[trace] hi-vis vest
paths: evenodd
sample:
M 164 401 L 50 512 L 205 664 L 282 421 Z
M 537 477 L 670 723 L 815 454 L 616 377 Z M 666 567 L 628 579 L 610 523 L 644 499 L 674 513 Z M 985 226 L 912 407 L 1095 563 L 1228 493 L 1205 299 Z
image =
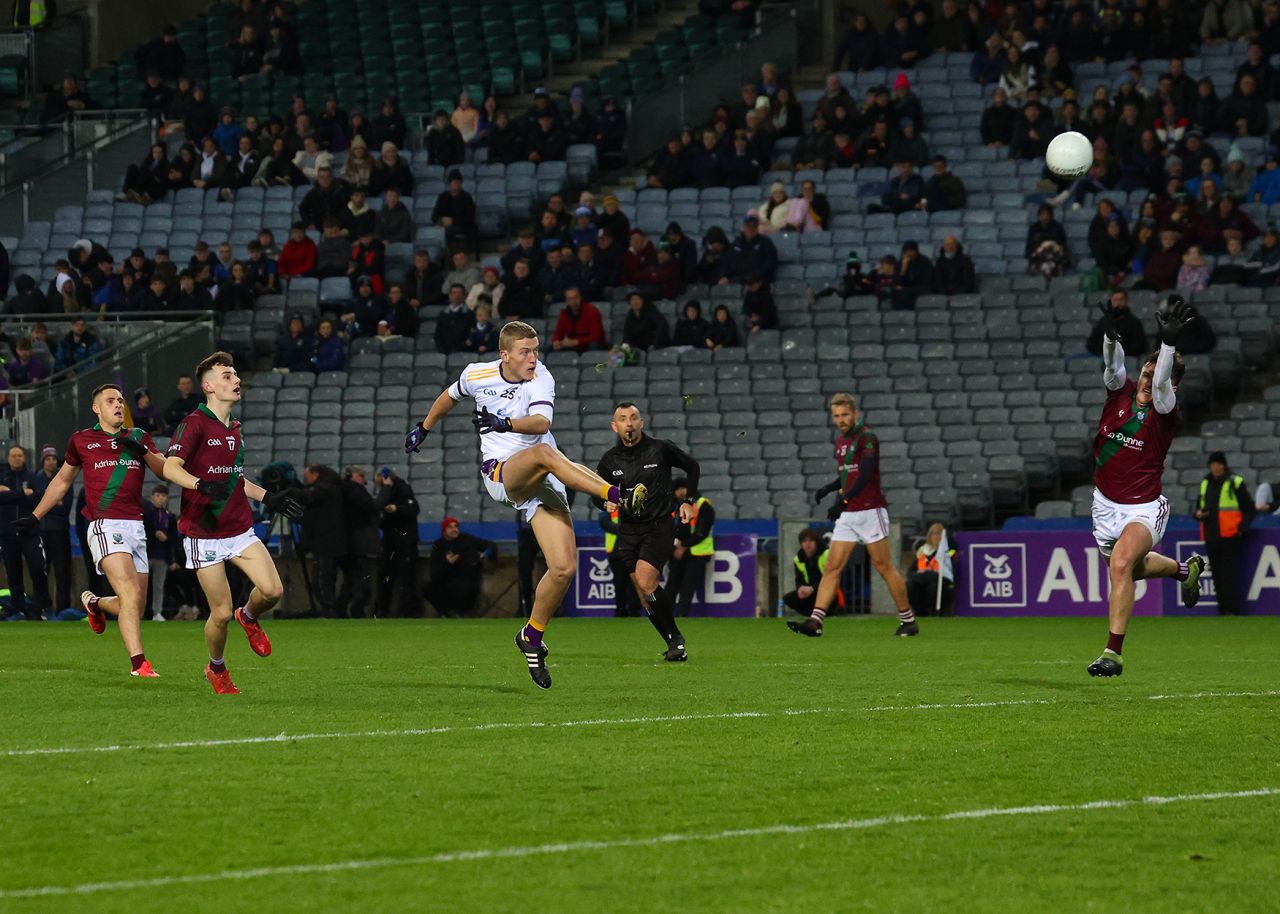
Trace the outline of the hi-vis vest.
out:
M 926 554 L 922 549 L 917 555 L 917 571 L 923 572 L 928 571 L 938 572 L 940 569 L 936 551 L 931 554 Z M 950 554 L 954 554 L 954 550 L 950 550 Z
M 44 0 L 31 0 L 26 5 L 20 0 L 15 5 L 13 26 L 20 29 L 40 27 L 47 18 L 47 8 Z M 22 15 L 24 5 L 28 8 L 25 22 Z
M 1237 495 L 1239 487 L 1243 484 L 1243 477 L 1235 474 L 1223 480 L 1218 497 L 1218 519 L 1219 533 L 1221 537 L 1233 537 L 1239 534 L 1243 516 Z M 1206 476 L 1201 482 L 1198 503 L 1198 510 L 1206 510 L 1206 500 L 1209 480 Z M 1204 523 L 1200 523 L 1200 529 L 1202 541 L 1205 535 Z
M 691 545 L 688 549 L 692 555 L 701 557 L 713 555 L 715 550 L 714 538 L 710 530 L 707 536 L 700 541 Z M 700 496 L 693 504 L 693 516 L 690 523 L 690 529 L 696 528 L 698 516 L 701 506 L 710 503 L 709 499 Z
M 801 557 L 799 552 L 793 557 L 793 561 L 797 570 L 804 582 L 804 586 L 816 586 L 814 582 L 810 581 L 807 564 Z M 829 554 L 829 550 L 824 549 L 818 558 L 818 567 L 820 575 L 825 573 Z
M 617 540 L 617 534 L 612 532 L 605 532 L 605 546 L 607 554 L 612 554 L 615 548 Z M 610 513 L 610 519 L 617 525 L 620 515 L 620 511 L 616 509 Z

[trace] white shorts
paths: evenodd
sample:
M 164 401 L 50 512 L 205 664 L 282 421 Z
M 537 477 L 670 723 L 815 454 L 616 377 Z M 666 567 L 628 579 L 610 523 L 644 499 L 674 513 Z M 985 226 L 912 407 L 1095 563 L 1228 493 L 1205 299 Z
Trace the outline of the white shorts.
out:
M 1120 504 L 1105 498 L 1095 488 L 1092 506 L 1092 533 L 1102 554 L 1109 557 L 1116 542 L 1127 525 L 1137 522 L 1148 529 L 1152 538 L 1152 547 L 1159 543 L 1165 531 L 1169 513 L 1168 499 L 1163 496 L 1152 502 L 1137 504 Z
M 218 564 L 242 555 L 255 543 L 261 543 L 252 526 L 243 533 L 235 536 L 219 538 L 209 538 L 187 537 L 184 541 L 184 549 L 186 557 L 186 567 L 196 570 Z
M 843 512 L 837 520 L 831 538 L 831 542 L 848 542 L 870 544 L 887 538 L 889 534 L 889 516 L 886 508 L 875 508 L 864 510 Z
M 533 496 L 517 504 L 510 499 L 501 478 L 504 461 L 486 461 L 480 471 L 487 493 L 494 501 L 520 511 L 525 521 L 530 521 L 537 509 L 545 503 L 551 510 L 569 513 L 565 486 L 555 476 L 547 475 Z
M 89 550 L 94 563 L 95 572 L 102 574 L 100 564 L 105 556 L 115 553 L 123 553 L 132 555 L 135 569 L 138 573 L 149 574 L 148 555 L 144 523 L 140 521 L 116 519 L 99 519 L 88 523 L 88 540 Z

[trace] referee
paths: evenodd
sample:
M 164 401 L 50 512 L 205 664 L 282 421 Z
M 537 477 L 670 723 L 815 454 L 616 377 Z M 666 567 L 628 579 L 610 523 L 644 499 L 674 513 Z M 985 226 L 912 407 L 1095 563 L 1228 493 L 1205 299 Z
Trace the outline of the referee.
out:
M 608 483 L 624 488 L 644 486 L 647 491 L 643 509 L 635 515 L 624 512 L 620 517 L 618 537 L 614 553 L 620 566 L 627 570 L 647 616 L 668 647 L 663 658 L 671 663 L 688 660 L 684 638 L 676 625 L 671 598 L 659 584 L 659 578 L 673 551 L 676 534 L 671 468 L 679 468 L 688 478 L 689 492 L 697 492 L 700 474 L 699 463 L 669 442 L 645 436 L 643 416 L 633 402 L 620 402 L 614 408 L 611 426 L 620 442 L 604 454 L 597 468 L 598 475 Z M 694 510 L 687 499 L 679 505 L 680 521 L 687 524 Z M 595 504 L 610 512 L 614 506 L 597 500 Z

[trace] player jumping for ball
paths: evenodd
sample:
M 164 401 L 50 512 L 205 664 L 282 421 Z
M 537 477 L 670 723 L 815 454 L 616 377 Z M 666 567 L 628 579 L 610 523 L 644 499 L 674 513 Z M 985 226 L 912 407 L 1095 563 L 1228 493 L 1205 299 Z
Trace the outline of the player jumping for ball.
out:
M 1198 601 L 1205 559 L 1195 554 L 1184 563 L 1152 551 L 1163 535 L 1168 517 L 1168 500 L 1162 495 L 1161 480 L 1166 454 L 1181 425 L 1175 392 L 1186 368 L 1175 349 L 1180 333 L 1195 314 L 1179 295 L 1171 295 L 1163 312 L 1156 313 L 1161 343 L 1159 350 L 1145 357 L 1137 382 L 1127 377 L 1121 339 L 1115 327 L 1115 315 L 1107 305 L 1098 305 L 1103 314 L 1106 399 L 1094 441 L 1095 481 L 1092 510 L 1093 535 L 1110 568 L 1109 639 L 1103 654 L 1086 668 L 1090 676 L 1118 676 L 1123 674 L 1122 646 L 1135 599 L 1136 580 L 1172 577 L 1182 582 L 1183 603 L 1190 608 Z
M 239 694 L 224 663 L 227 629 L 233 616 L 243 629 L 254 653 L 265 657 L 271 653 L 271 644 L 258 619 L 280 600 L 284 589 L 270 554 L 254 530 L 248 497 L 261 502 L 270 510 L 290 518 L 302 517 L 302 505 L 281 493 L 270 493 L 243 477 L 244 445 L 240 422 L 231 416 L 232 407 L 241 400 L 241 385 L 231 354 L 216 351 L 198 364 L 194 376 L 207 400 L 183 420 L 174 432 L 164 466 L 166 478 L 183 488 L 178 528 L 184 538 L 187 567 L 193 568 L 211 609 L 204 631 L 210 660 L 204 672 L 216 694 Z M 235 608 L 224 565 L 229 560 L 255 585 L 244 606 Z M 225 488 L 217 495 L 201 489 L 198 476 L 225 480 Z
M 490 498 L 520 511 L 531 526 L 548 568 L 537 586 L 530 619 L 514 638 L 536 686 L 550 689 L 551 678 L 545 664 L 544 632 L 576 572 L 576 543 L 564 486 L 617 505 L 632 515 L 643 511 L 647 492 L 643 484 L 626 489 L 608 484 L 589 469 L 570 460 L 558 450 L 551 432 L 555 395 L 554 379 L 539 359 L 538 333 L 528 324 L 514 320 L 503 327 L 499 339 L 499 360 L 468 364 L 459 378 L 438 396 L 425 418 L 406 435 L 405 452 L 417 452 L 431 430 L 465 397 L 472 397 L 477 405 L 472 421 L 481 437 L 482 463 L 480 472 Z
M 839 475 L 834 481 L 813 493 L 818 502 L 833 492 L 840 495 L 828 513 L 828 519 L 835 521 L 826 568 L 820 580 L 812 615 L 802 621 L 787 621 L 791 630 L 810 637 L 821 637 L 827 612 L 837 595 L 841 573 L 858 542 L 864 543 L 873 566 L 883 579 L 897 608 L 899 623 L 894 635 L 905 637 L 918 635 L 919 628 L 909 602 L 905 583 L 892 558 L 889 536 L 890 532 L 887 503 L 880 486 L 879 449 L 877 437 L 866 428 L 851 393 L 836 393 L 830 400 L 831 419 L 838 432 L 835 449 Z
M 79 473 L 84 472 L 85 500 L 84 515 L 88 520 L 88 543 L 95 570 L 106 577 L 116 596 L 100 597 L 87 590 L 80 595 L 93 633 L 104 633 L 107 613 L 117 617 L 121 638 L 132 662 L 131 676 L 147 678 L 159 677 L 143 652 L 140 623 L 147 595 L 149 567 L 141 494 L 147 467 L 163 479 L 164 461 L 148 434 L 137 428 L 125 429 L 125 396 L 116 384 L 105 384 L 93 390 L 91 408 L 100 421 L 91 428 L 76 432 L 69 440 L 63 464 L 32 513 L 16 521 L 18 527 L 34 529 L 42 517 L 59 504 Z M 226 496 L 226 482 L 197 480 L 196 484 L 211 497 Z

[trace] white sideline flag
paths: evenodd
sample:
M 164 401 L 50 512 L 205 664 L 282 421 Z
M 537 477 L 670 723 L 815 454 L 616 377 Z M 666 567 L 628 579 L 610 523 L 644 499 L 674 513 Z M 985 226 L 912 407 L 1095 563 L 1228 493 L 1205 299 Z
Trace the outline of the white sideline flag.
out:
M 944 579 L 954 581 L 954 575 L 951 558 L 947 532 L 944 527 L 935 557 L 938 562 L 940 579 Z

